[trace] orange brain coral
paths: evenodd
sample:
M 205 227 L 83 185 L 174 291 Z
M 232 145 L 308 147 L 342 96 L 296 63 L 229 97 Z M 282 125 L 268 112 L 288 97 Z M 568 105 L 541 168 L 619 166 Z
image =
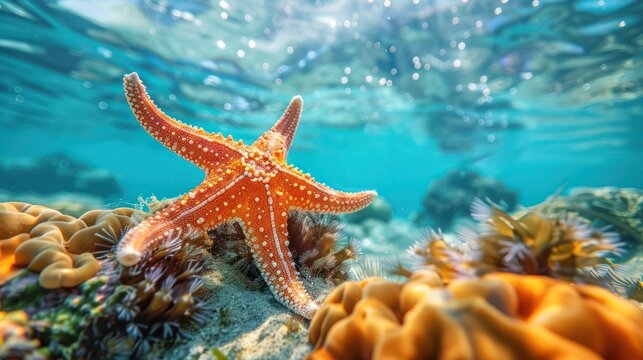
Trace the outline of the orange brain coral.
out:
M 23 267 L 39 273 L 39 284 L 46 289 L 76 286 L 96 275 L 101 265 L 92 253 L 102 250 L 108 250 L 110 234 L 122 234 L 123 230 L 129 223 L 129 218 L 135 210 L 130 209 L 98 210 L 88 212 L 79 219 L 42 206 L 16 202 L 0 203 L 0 284 L 6 282 Z M 96 236 L 102 232 L 104 236 Z
M 436 274 L 429 271 L 417 271 L 408 283 L 400 284 L 374 278 L 358 282 L 347 282 L 334 290 L 312 320 L 309 333 L 310 341 L 316 345 L 316 350 L 310 354 L 309 359 L 426 359 L 430 358 L 487 359 L 554 359 L 643 358 L 643 314 L 640 309 L 600 288 L 580 285 L 575 286 L 551 278 L 500 273 L 487 275 L 479 280 L 455 280 L 445 288 Z

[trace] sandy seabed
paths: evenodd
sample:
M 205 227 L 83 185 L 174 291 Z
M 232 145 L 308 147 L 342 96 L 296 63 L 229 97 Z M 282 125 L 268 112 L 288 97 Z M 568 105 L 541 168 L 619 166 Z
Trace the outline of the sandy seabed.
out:
M 296 315 L 275 300 L 267 287 L 260 287 L 223 259 L 207 256 L 205 266 L 206 270 L 202 276 L 205 282 L 207 302 L 213 309 L 210 321 L 200 328 L 189 328 L 186 339 L 178 341 L 169 347 L 159 344 L 149 353 L 148 359 L 219 359 L 211 349 L 216 349 L 229 359 L 302 359 L 312 350 L 312 346 L 308 341 L 308 321 Z M 303 279 L 304 284 L 311 295 L 319 304 L 335 286 L 322 279 L 315 277 Z

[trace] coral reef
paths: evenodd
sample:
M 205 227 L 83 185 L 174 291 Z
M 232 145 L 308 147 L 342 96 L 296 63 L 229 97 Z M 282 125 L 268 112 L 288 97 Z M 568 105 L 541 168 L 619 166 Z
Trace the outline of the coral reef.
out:
M 577 214 L 601 226 L 610 226 L 611 230 L 618 233 L 624 246 L 624 252 L 620 260 L 625 260 L 635 256 L 643 249 L 643 191 L 635 189 L 629 189 L 608 187 L 606 188 L 582 188 L 572 189 L 568 196 L 553 196 L 541 204 L 537 205 L 531 208 L 547 215 L 556 215 L 568 213 Z
M 288 248 L 293 255 L 297 271 L 305 275 L 325 278 L 336 284 L 340 283 L 348 278 L 347 266 L 351 260 L 357 259 L 360 253 L 360 245 L 354 240 L 349 240 L 345 246 L 339 246 L 343 238 L 340 224 L 336 216 L 304 212 L 291 212 L 288 221 Z M 261 287 L 265 284 L 260 277 L 260 273 L 254 263 L 252 254 L 245 241 L 245 237 L 242 226 L 237 222 L 229 222 L 209 231 L 209 236 L 213 243 L 212 251 L 223 256 Z
M 21 311 L 6 312 L 0 311 L 0 358 L 5 359 L 29 359 L 33 360 L 46 359 L 43 355 L 38 352 L 39 346 L 39 341 L 31 339 L 32 331 L 28 326 L 29 318 L 25 312 Z
M 485 177 L 473 170 L 452 170 L 442 178 L 433 182 L 423 200 L 423 211 L 415 221 L 421 224 L 426 224 L 446 230 L 451 228 L 458 219 L 469 215 L 470 205 L 475 198 L 487 199 L 495 203 L 503 203 L 509 211 L 513 210 L 518 200 L 518 194 L 508 188 L 502 183 L 496 179 Z
M 89 194 L 103 198 L 108 198 L 120 195 L 122 191 L 121 187 L 116 178 L 105 171 L 92 169 L 89 165 L 79 161 L 65 154 L 55 153 L 29 163 L 0 163 L 0 188 L 16 193 L 48 195 L 61 192 Z
M 335 359 L 350 358 L 375 359 L 392 358 L 401 359 L 424 358 L 497 358 L 546 359 L 577 358 L 589 359 L 610 358 L 643 358 L 643 314 L 639 308 L 597 287 L 582 285 L 573 286 L 567 283 L 546 277 L 509 274 L 489 274 L 475 280 L 455 280 L 445 287 L 436 273 L 428 270 L 419 270 L 404 285 L 374 278 L 358 282 L 346 282 L 334 290 L 312 319 L 309 331 L 309 341 L 317 346 L 309 359 Z
M 145 215 L 139 211 L 129 208 L 119 208 L 111 210 L 90 210 L 78 218 L 85 223 L 87 227 L 78 231 L 71 236 L 67 245 L 69 251 L 75 253 L 82 253 L 87 252 L 95 254 L 100 259 L 112 256 L 114 252 L 117 241 L 126 231 L 132 223 L 132 219 L 143 218 Z
M 643 355 L 643 316 L 638 308 L 596 287 L 568 282 L 600 283 L 615 292 L 614 278 L 600 278 L 601 270 L 617 268 L 608 258 L 622 250 L 617 236 L 570 213 L 549 215 L 530 210 L 513 216 L 498 208 L 474 200 L 472 211 L 480 226 L 462 228 L 455 240 L 439 232 L 430 232 L 427 241 L 412 247 L 415 273 L 400 264 L 398 274 L 410 278 L 405 285 L 375 278 L 356 283 L 344 281 L 355 276 L 347 266 L 360 252 L 354 241 L 340 247 L 343 237 L 338 217 L 302 212 L 291 212 L 288 223 L 289 247 L 309 291 L 322 297 L 332 284 L 344 283 L 334 290 L 313 319 L 308 335 L 317 348 L 310 358 L 391 357 L 401 358 L 455 356 L 467 358 L 497 356 L 533 358 L 614 358 Z M 113 256 L 119 239 L 135 223 L 165 208 L 168 202 L 154 201 L 148 204 L 149 214 L 127 208 L 89 211 L 77 219 L 46 208 L 20 203 L 0 204 L 1 241 L 0 264 L 9 263 L 13 276 L 0 290 L 0 311 L 22 310 L 8 328 L 21 328 L 20 347 L 0 347 L 0 351 L 27 349 L 31 355 L 58 358 L 139 358 L 151 354 L 168 357 L 182 353 L 201 358 L 217 358 L 224 355 L 260 358 L 260 354 L 284 358 L 292 348 L 300 357 L 305 350 L 300 341 L 307 335 L 299 321 L 286 314 L 266 291 L 256 291 L 265 285 L 246 245 L 242 226 L 232 221 L 206 234 L 196 232 L 173 234 L 135 266 L 121 267 Z M 40 286 L 40 273 L 18 271 L 13 259 L 18 247 L 33 240 L 30 234 L 57 234 L 65 254 L 90 254 L 101 266 L 96 275 L 74 287 L 48 290 Z M 204 333 L 168 352 L 165 346 L 187 336 L 190 325 L 202 327 Z M 290 340 L 278 348 L 267 334 L 278 334 Z M 273 348 L 270 352 L 253 352 L 257 341 Z M 208 245 L 221 259 L 209 258 L 202 245 Z M 204 263 L 208 263 L 208 277 L 202 278 Z M 380 220 L 367 219 L 363 225 Z M 7 241 L 16 237 L 23 242 Z M 46 230 L 33 231 L 40 225 Z M 0 328 L 4 314 L 0 312 Z M 209 347 L 193 347 L 198 343 Z
M 189 324 L 203 324 L 207 310 L 201 295 L 202 279 L 198 276 L 205 251 L 193 245 L 198 238 L 196 234 L 170 237 L 157 249 L 136 266 L 120 268 L 112 257 L 118 241 L 131 225 L 147 215 L 134 209 L 95 210 L 87 212 L 78 219 L 44 207 L 20 203 L 2 203 L 0 207 L 1 241 L 0 264 L 13 275 L 0 290 L 0 310 L 23 309 L 38 325 L 33 334 L 53 357 L 74 358 L 127 358 L 141 355 L 150 349 L 150 344 L 160 340 L 172 341 L 184 335 L 183 327 Z M 43 270 L 39 274 L 15 271 L 18 267 L 26 264 L 33 271 Z M 88 271 L 80 260 L 87 258 L 97 266 Z M 155 202 L 151 208 L 160 209 L 160 202 Z
M 457 241 L 447 242 L 441 232 L 431 232 L 425 241 L 418 242 L 409 249 L 414 269 L 429 267 L 437 272 L 446 283 L 457 278 L 469 277 L 499 271 L 533 275 L 544 275 L 580 283 L 589 283 L 603 286 L 618 294 L 631 298 L 638 298 L 641 293 L 640 279 L 631 278 L 641 273 L 627 274 L 627 268 L 613 263 L 608 257 L 619 255 L 623 250 L 618 235 L 603 228 L 595 228 L 587 220 L 572 214 L 549 217 L 535 211 L 526 211 L 515 217 L 494 206 L 490 206 L 477 199 L 472 206 L 473 217 L 479 221 L 479 227 L 463 226 L 458 233 Z M 397 274 L 408 272 L 405 268 L 399 268 Z

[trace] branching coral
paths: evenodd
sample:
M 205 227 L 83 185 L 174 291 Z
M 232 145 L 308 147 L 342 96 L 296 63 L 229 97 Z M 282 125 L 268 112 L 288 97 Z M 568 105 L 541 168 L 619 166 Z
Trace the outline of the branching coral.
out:
M 458 234 L 458 241 L 448 243 L 441 234 L 433 232 L 426 242 L 419 242 L 409 249 L 415 269 L 430 267 L 439 273 L 446 283 L 453 279 L 500 271 L 534 275 L 544 275 L 582 283 L 592 283 L 610 288 L 614 292 L 625 295 L 632 290 L 628 286 L 638 287 L 637 280 L 628 278 L 617 265 L 612 264 L 607 256 L 620 254 L 622 245 L 617 234 L 603 229 L 595 229 L 587 220 L 571 214 L 548 217 L 534 211 L 529 211 L 515 218 L 496 207 L 489 206 L 477 199 L 472 206 L 472 216 L 480 222 L 477 228 L 469 227 L 462 227 Z
M 332 292 L 315 315 L 310 325 L 309 340 L 317 346 L 310 359 L 340 359 L 345 358 L 384 359 L 455 358 L 465 359 L 482 358 L 504 359 L 623 358 L 643 358 L 643 313 L 635 306 L 599 288 L 591 286 L 573 286 L 561 281 L 545 277 L 508 274 L 489 274 L 478 280 L 455 280 L 445 287 L 436 273 L 426 270 L 415 272 L 408 283 L 401 284 L 373 278 L 358 282 L 346 282 Z
M 353 240 L 349 241 L 347 245 L 340 247 L 339 243 L 342 238 L 340 224 L 336 217 L 304 212 L 291 212 L 288 221 L 288 247 L 293 256 L 297 270 L 305 274 L 318 277 L 326 278 L 337 284 L 348 279 L 347 266 L 351 260 L 357 259 L 360 253 L 359 244 Z M 224 224 L 209 232 L 209 236 L 213 241 L 215 252 L 223 254 L 227 258 L 246 274 L 257 281 L 262 281 L 259 277 L 260 273 L 253 263 L 252 253 L 245 243 L 245 236 L 241 225 L 233 222 Z

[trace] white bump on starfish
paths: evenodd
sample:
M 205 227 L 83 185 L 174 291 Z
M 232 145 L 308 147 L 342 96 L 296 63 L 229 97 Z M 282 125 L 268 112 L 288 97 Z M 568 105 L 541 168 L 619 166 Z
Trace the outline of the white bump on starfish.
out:
M 141 261 L 142 255 L 141 251 L 136 249 L 131 246 L 122 246 L 117 253 L 117 258 L 120 263 L 124 266 L 132 266 Z

